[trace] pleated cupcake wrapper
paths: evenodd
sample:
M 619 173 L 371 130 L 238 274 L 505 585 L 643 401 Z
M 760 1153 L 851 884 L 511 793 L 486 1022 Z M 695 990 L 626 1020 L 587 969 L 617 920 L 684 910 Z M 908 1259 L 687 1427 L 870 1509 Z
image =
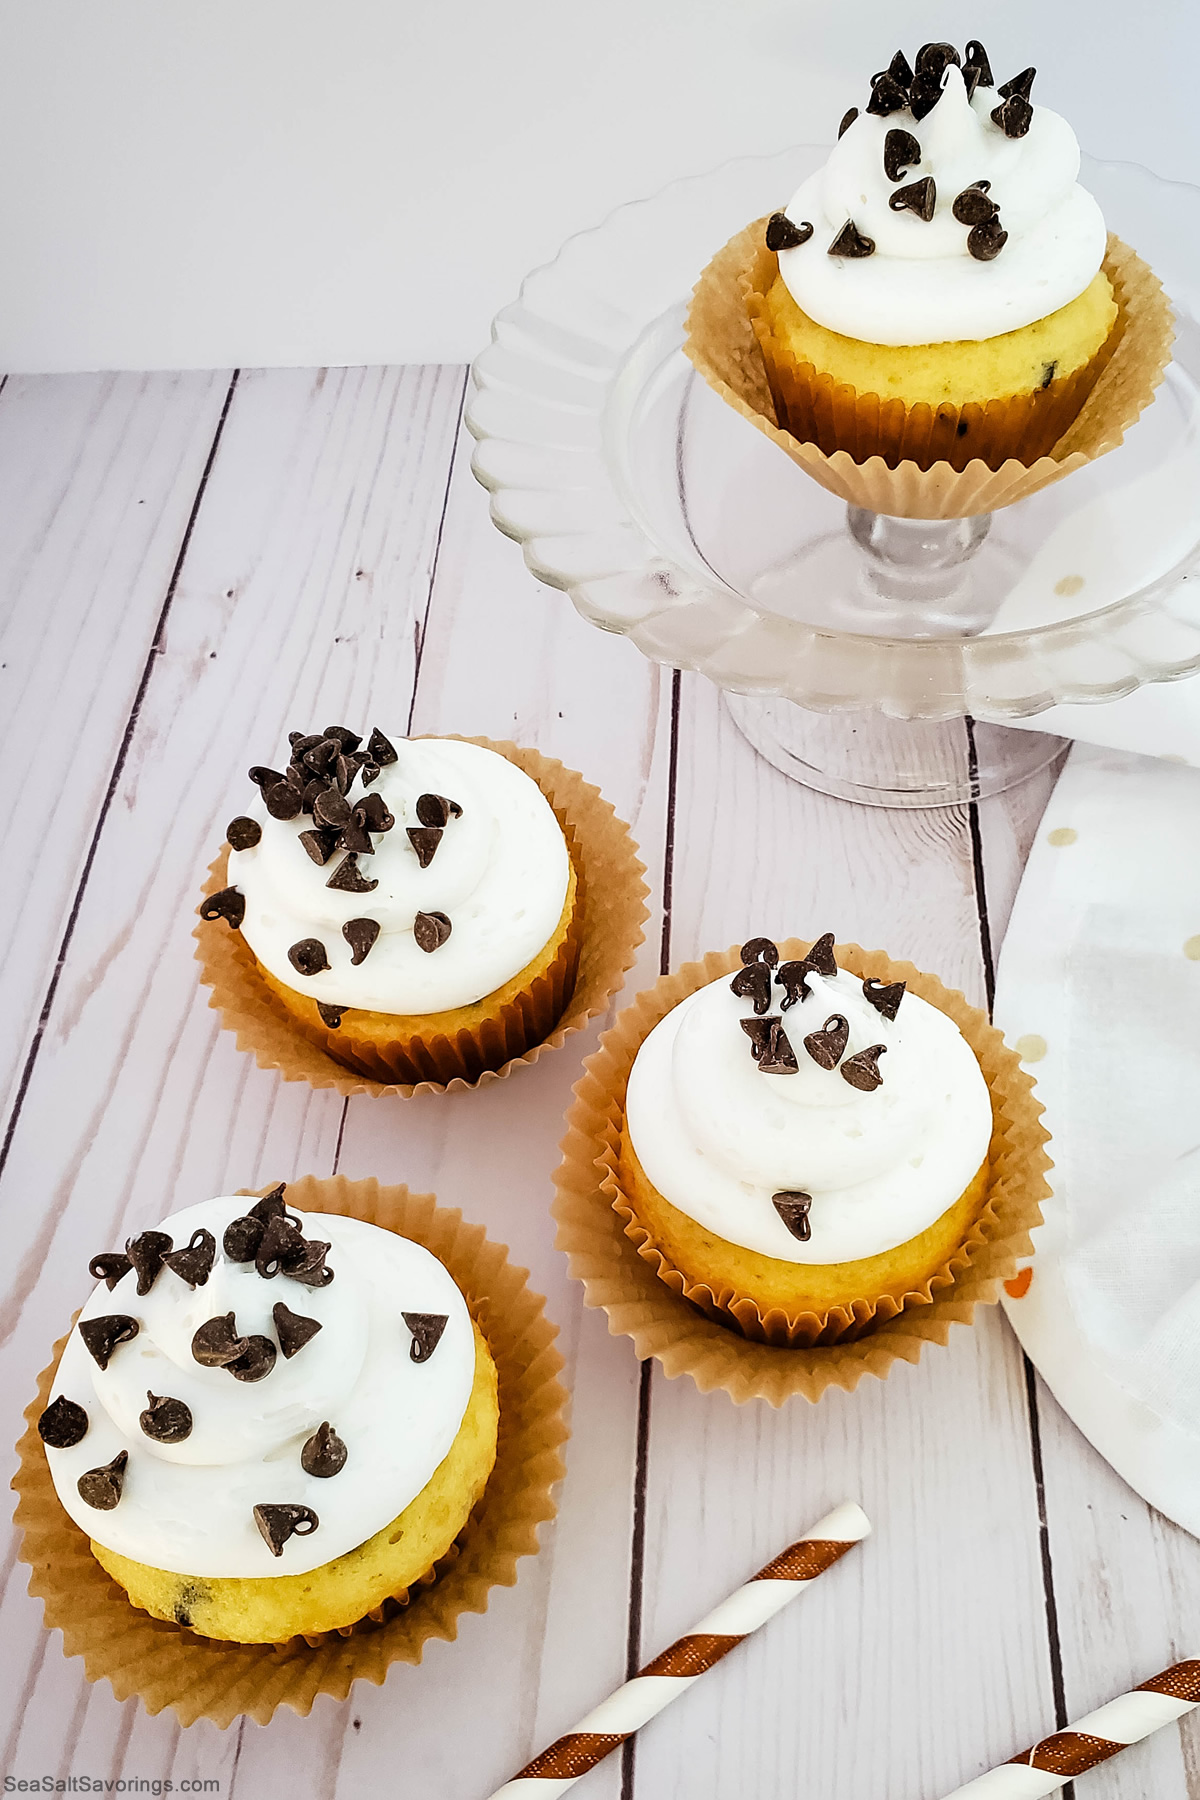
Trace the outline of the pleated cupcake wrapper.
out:
M 653 1026 L 692 992 L 741 966 L 737 946 L 684 966 L 635 998 L 606 1033 L 574 1091 L 556 1182 L 557 1244 L 567 1255 L 571 1274 L 584 1284 L 586 1303 L 607 1310 L 611 1333 L 631 1336 L 639 1358 L 656 1357 L 669 1378 L 688 1373 L 703 1392 L 722 1387 L 737 1403 L 760 1397 L 777 1406 L 796 1394 L 815 1402 L 828 1387 L 854 1388 L 866 1373 L 885 1378 L 896 1359 L 916 1363 L 926 1343 L 946 1343 L 952 1323 L 970 1323 L 976 1303 L 991 1303 L 1032 1247 L 1030 1233 L 1040 1221 L 1050 1159 L 1032 1080 L 987 1018 L 960 995 L 911 965 L 851 944 L 836 947 L 838 967 L 889 983 L 900 981 L 953 1019 L 979 1059 L 991 1093 L 994 1121 L 986 1202 L 961 1251 L 922 1289 L 901 1302 L 864 1300 L 826 1314 L 762 1314 L 751 1299 L 691 1282 L 668 1261 L 621 1192 L 618 1169 L 627 1079 L 637 1051 Z M 781 960 L 802 957 L 811 945 L 795 940 L 779 944 Z
M 65 1654 L 82 1656 L 89 1681 L 109 1680 L 119 1702 L 136 1695 L 152 1715 L 170 1706 L 184 1725 L 205 1717 L 223 1728 L 243 1714 L 265 1724 L 281 1704 L 307 1715 L 320 1693 L 344 1700 L 357 1679 L 382 1684 L 391 1663 L 420 1661 L 427 1641 L 456 1638 L 460 1614 L 486 1611 L 491 1587 L 516 1582 L 518 1558 L 537 1553 L 539 1525 L 555 1516 L 554 1488 L 565 1472 L 560 1450 L 567 1437 L 567 1395 L 558 1377 L 563 1361 L 552 1343 L 558 1330 L 546 1317 L 542 1298 L 530 1290 L 526 1271 L 509 1263 L 507 1251 L 454 1210 L 437 1207 L 434 1197 L 375 1182 L 305 1177 L 288 1184 L 288 1199 L 299 1208 L 353 1216 L 411 1238 L 436 1254 L 458 1283 L 498 1368 L 500 1421 L 497 1460 L 486 1489 L 456 1547 L 438 1562 L 434 1578 L 407 1591 L 407 1605 L 381 1607 L 347 1634 L 331 1632 L 309 1642 L 299 1636 L 282 1645 L 244 1645 L 208 1639 L 139 1610 L 92 1556 L 87 1535 L 66 1515 L 55 1493 L 36 1422 L 48 1399 L 64 1339 L 41 1377 L 18 1450 L 16 1522 L 22 1534 L 19 1556 L 31 1567 L 29 1590 L 44 1603 L 44 1625 L 62 1631 Z
M 922 468 L 917 459 L 940 453 L 949 425 L 938 425 L 930 407 L 916 407 L 905 419 L 903 404 L 803 375 L 783 352 L 771 356 L 772 336 L 763 301 L 778 272 L 778 256 L 765 248 L 765 218 L 743 229 L 716 254 L 696 285 L 686 323 L 684 350 L 703 377 L 732 406 L 826 488 L 850 504 L 893 516 L 933 519 L 972 516 L 1013 504 L 1114 449 L 1154 396 L 1168 362 L 1174 334 L 1171 307 L 1156 276 L 1135 252 L 1110 233 L 1105 263 L 1119 310 L 1110 351 L 1097 379 L 1087 370 L 1076 383 L 1054 383 L 1045 400 L 997 402 L 987 408 L 965 408 L 974 426 L 995 439 L 1020 423 L 1011 409 L 1023 406 L 1038 433 L 1060 429 L 1048 452 L 1031 459 L 1010 458 L 995 470 L 980 455 L 959 468 L 944 458 Z M 898 464 L 891 468 L 884 454 L 864 452 L 877 443 Z M 823 449 L 818 439 L 855 448 Z M 763 356 L 766 344 L 772 375 Z
M 220 1012 L 223 1026 L 235 1032 L 239 1048 L 254 1055 L 260 1067 L 278 1070 L 283 1078 L 348 1094 L 411 1094 L 482 1086 L 534 1061 L 607 1009 L 637 954 L 647 916 L 645 872 L 630 832 L 597 789 L 558 761 L 504 740 L 462 739 L 502 754 L 538 783 L 565 833 L 578 881 L 576 911 L 564 945 L 553 966 L 516 1001 L 502 1007 L 476 1027 L 449 1037 L 436 1031 L 383 1048 L 354 1038 L 351 1016 L 344 1031 L 303 1025 L 272 991 L 243 935 L 220 920 L 199 922 L 195 930 L 201 982 L 213 989 L 209 1004 Z M 226 886 L 227 845 L 211 865 L 204 897 Z

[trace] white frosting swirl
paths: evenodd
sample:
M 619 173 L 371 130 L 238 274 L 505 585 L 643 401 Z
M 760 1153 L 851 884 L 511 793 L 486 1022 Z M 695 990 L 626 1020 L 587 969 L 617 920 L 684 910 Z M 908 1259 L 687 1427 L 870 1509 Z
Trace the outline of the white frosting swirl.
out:
M 728 975 L 702 988 L 673 1009 L 646 1037 L 631 1069 L 626 1098 L 626 1128 L 641 1165 L 654 1187 L 681 1212 L 723 1239 L 785 1262 L 828 1265 L 874 1256 L 920 1234 L 961 1196 L 986 1156 L 993 1122 L 988 1087 L 973 1052 L 951 1019 L 913 993 L 905 993 L 896 1019 L 890 1022 L 864 999 L 861 980 L 843 971 L 832 977 L 809 975 L 810 994 L 781 1015 L 799 1067 L 794 1075 L 761 1073 L 739 1020 L 754 1017 L 752 1003 L 731 993 Z M 838 1013 L 850 1024 L 843 1060 L 876 1043 L 887 1046 L 878 1063 L 883 1085 L 865 1093 L 812 1059 L 802 1040 Z M 798 1191 L 812 1195 L 810 1240 L 801 1242 L 789 1232 L 772 1203 L 773 1192 Z M 782 990 L 775 986 L 770 1016 L 778 1015 Z
M 978 87 L 969 101 L 960 69 L 949 67 L 941 100 L 920 122 L 906 108 L 885 117 L 862 112 L 834 147 L 825 166 L 803 184 L 785 209 L 793 223 L 811 222 L 815 233 L 804 245 L 779 252 L 781 277 L 800 308 L 821 325 L 844 336 L 877 344 L 906 345 L 991 338 L 1046 317 L 1083 293 L 1101 266 L 1108 238 L 1096 200 L 1078 184 L 1079 148 L 1071 127 L 1057 113 L 1036 105 L 1027 135 L 1009 139 L 989 116 L 1002 97 L 992 88 Z M 953 201 L 965 188 L 986 179 L 1008 239 L 993 261 L 977 261 L 967 250 L 968 228 L 953 218 Z M 887 132 L 906 130 L 921 143 L 922 157 L 896 183 L 887 178 L 883 157 Z M 928 175 L 936 184 L 936 210 L 930 222 L 888 205 L 894 191 Z M 874 254 L 861 259 L 826 254 L 848 219 L 877 246 Z
M 347 799 L 379 793 L 396 820 L 389 832 L 372 834 L 375 852 L 358 860 L 361 873 L 380 884 L 366 895 L 344 892 L 326 885 L 344 854 L 337 850 L 323 867 L 314 863 L 298 839 L 315 821 L 306 815 L 285 822 L 269 816 L 260 794 L 246 812 L 263 827 L 258 845 L 229 855 L 228 880 L 246 899 L 242 932 L 258 960 L 278 980 L 315 1001 L 394 1014 L 430 1014 L 473 1003 L 504 985 L 542 951 L 558 926 L 567 893 L 571 858 L 551 805 L 531 777 L 496 751 L 451 739 L 396 739 L 398 761 L 385 767 L 367 790 L 356 777 Z M 419 826 L 415 805 L 422 793 L 440 794 L 459 803 L 463 815 L 449 820 L 430 864 L 423 869 L 405 828 Z M 433 952 L 422 951 L 412 933 L 417 912 L 442 912 L 451 920 L 451 936 Z M 330 966 L 312 977 L 299 974 L 288 958 L 289 947 L 309 937 L 321 940 Z M 358 917 L 376 921 L 382 929 L 364 960 L 356 967 L 341 927 Z
M 255 1202 L 245 1198 L 218 1198 L 187 1208 L 163 1222 L 178 1249 L 202 1226 L 215 1236 L 218 1251 L 209 1279 L 194 1289 L 164 1266 L 147 1295 L 138 1297 L 133 1271 L 109 1288 L 102 1281 L 81 1310 L 81 1320 L 126 1313 L 139 1324 L 138 1336 L 117 1346 L 101 1371 L 75 1327 L 67 1341 L 52 1390 L 84 1407 L 90 1426 L 78 1445 L 46 1451 L 56 1490 L 69 1516 L 96 1541 L 120 1555 L 175 1573 L 212 1577 L 268 1577 L 306 1572 L 360 1545 L 396 1517 L 425 1486 L 455 1440 L 472 1390 L 475 1360 L 473 1327 L 464 1299 L 444 1266 L 419 1244 L 361 1221 L 332 1214 L 296 1212 L 307 1238 L 329 1243 L 334 1281 L 319 1290 L 227 1260 L 221 1248 L 225 1227 Z M 202 1367 L 192 1355 L 192 1335 L 204 1322 L 233 1310 L 238 1331 L 278 1341 L 271 1310 L 281 1300 L 294 1313 L 320 1321 L 321 1330 L 258 1382 L 241 1382 L 222 1367 Z M 297 1503 L 312 1508 L 320 1523 L 309 1535 L 291 1535 L 276 1558 L 254 1524 L 254 1506 Z M 193 1415 L 192 1433 L 178 1444 L 155 1442 L 138 1425 L 148 1392 L 184 1401 Z M 98 1510 L 81 1499 L 77 1479 L 125 1450 L 129 1456 L 120 1500 L 112 1510 Z M 348 1449 L 341 1472 L 322 1478 L 305 1473 L 299 1457 L 305 1441 L 327 1420 Z M 404 1312 L 446 1315 L 447 1323 L 429 1360 L 414 1364 Z

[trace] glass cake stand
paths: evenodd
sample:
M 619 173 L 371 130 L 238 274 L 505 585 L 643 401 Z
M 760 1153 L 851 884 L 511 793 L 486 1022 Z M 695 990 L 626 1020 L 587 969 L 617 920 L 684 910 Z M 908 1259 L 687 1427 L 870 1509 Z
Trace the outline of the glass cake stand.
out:
M 772 764 L 821 791 L 876 805 L 950 805 L 1004 790 L 1063 754 L 1063 740 L 1004 726 L 1061 702 L 1103 702 L 1200 668 L 1200 188 L 1164 181 L 1139 166 L 1084 159 L 1083 177 L 1113 229 L 1153 265 L 1177 308 L 1176 352 L 1157 397 L 1117 450 L 997 514 L 947 522 L 899 519 L 846 507 L 712 392 L 681 351 L 691 285 L 716 249 L 746 222 L 783 204 L 828 151 L 810 146 L 728 164 L 619 209 L 598 227 L 570 239 L 552 263 L 531 273 L 476 363 L 466 422 L 477 441 L 473 464 L 499 528 L 521 544 L 529 568 L 600 628 L 626 635 L 652 660 L 702 672 L 718 685 L 741 732 Z

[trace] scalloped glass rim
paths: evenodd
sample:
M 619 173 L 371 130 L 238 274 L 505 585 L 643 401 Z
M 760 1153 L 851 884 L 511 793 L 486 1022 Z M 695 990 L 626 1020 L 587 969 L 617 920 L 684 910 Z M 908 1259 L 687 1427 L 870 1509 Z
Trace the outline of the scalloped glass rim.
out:
M 493 323 L 491 344 L 477 357 L 465 419 L 477 443 L 471 469 L 487 490 L 496 527 L 521 545 L 529 569 L 540 581 L 567 593 L 582 616 L 603 629 L 627 636 L 654 661 L 698 671 L 729 691 L 785 697 L 811 710 L 831 712 L 875 707 L 891 717 L 935 720 L 970 713 L 982 719 L 1028 718 L 1059 702 L 1099 702 L 1124 696 L 1149 682 L 1184 678 L 1200 669 L 1200 552 L 1193 548 L 1172 567 L 1118 600 L 1081 616 L 978 637 L 899 638 L 835 631 L 759 608 L 715 572 L 693 539 L 664 546 L 649 522 L 613 426 L 614 394 L 650 329 L 674 309 L 680 330 L 691 280 L 717 245 L 769 204 L 761 195 L 789 194 L 828 148 L 804 145 L 770 156 L 738 159 L 618 208 L 600 224 L 570 238 L 552 261 L 533 271 Z M 1147 219 L 1159 214 L 1171 248 L 1190 265 L 1167 267 L 1152 243 L 1144 248 L 1176 304 L 1181 333 L 1200 340 L 1194 321 L 1200 283 L 1200 188 L 1159 178 L 1139 165 L 1085 160 L 1085 180 L 1097 188 L 1113 227 L 1141 249 Z

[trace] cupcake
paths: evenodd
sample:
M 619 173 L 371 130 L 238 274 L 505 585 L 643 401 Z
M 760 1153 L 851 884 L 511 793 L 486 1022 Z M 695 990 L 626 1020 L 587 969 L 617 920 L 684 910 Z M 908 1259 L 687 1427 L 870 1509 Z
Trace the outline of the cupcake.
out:
M 496 1461 L 498 1427 L 497 1370 L 488 1346 L 448 1268 L 421 1244 L 357 1218 L 291 1210 L 281 1185 L 260 1199 L 220 1197 L 182 1210 L 89 1265 L 98 1282 L 66 1342 L 37 1426 L 60 1505 L 90 1541 L 91 1554 L 137 1608 L 210 1639 L 255 1646 L 349 1629 L 430 1580 L 467 1525 Z
M 963 56 L 946 42 L 922 45 L 911 65 L 902 51 L 874 78 L 867 106 L 847 112 L 831 155 L 784 207 L 734 240 L 703 278 L 694 303 L 690 352 L 710 380 L 735 379 L 717 341 L 731 323 L 715 323 L 716 289 L 732 281 L 761 355 L 775 424 L 794 440 L 829 456 L 961 471 L 975 461 L 995 472 L 1012 459 L 1029 468 L 1062 444 L 1127 334 L 1124 367 L 1102 412 L 1119 408 L 1120 419 L 1093 453 L 1110 448 L 1152 394 L 1170 343 L 1169 310 L 1153 277 L 1132 251 L 1108 235 L 1097 201 L 1078 183 L 1079 149 L 1071 127 L 1058 114 L 1032 101 L 1033 67 L 997 83 L 982 44 L 972 41 Z M 1079 432 L 1081 449 L 1096 434 Z
M 240 931 L 270 1006 L 337 1063 L 386 1082 L 471 1080 L 524 1054 L 552 1031 L 572 996 L 578 967 L 583 906 L 582 878 L 561 820 L 540 786 L 514 759 L 479 744 L 449 738 L 395 739 L 375 729 L 366 740 L 341 725 L 313 734 L 292 732 L 287 768 L 252 767 L 255 800 L 228 827 L 229 850 L 223 885 L 204 900 L 200 916 Z
M 738 972 L 698 987 L 660 1019 L 642 1040 L 629 1072 L 616 1172 L 616 1203 L 626 1211 L 629 1232 L 693 1298 L 759 1336 L 768 1320 L 772 1331 L 833 1339 L 930 1297 L 935 1280 L 943 1286 L 986 1201 L 993 1120 L 988 1084 L 972 1049 L 952 1018 L 896 981 L 861 978 L 837 967 L 830 933 L 800 958 L 781 962 L 775 944 L 762 937 L 743 945 Z

